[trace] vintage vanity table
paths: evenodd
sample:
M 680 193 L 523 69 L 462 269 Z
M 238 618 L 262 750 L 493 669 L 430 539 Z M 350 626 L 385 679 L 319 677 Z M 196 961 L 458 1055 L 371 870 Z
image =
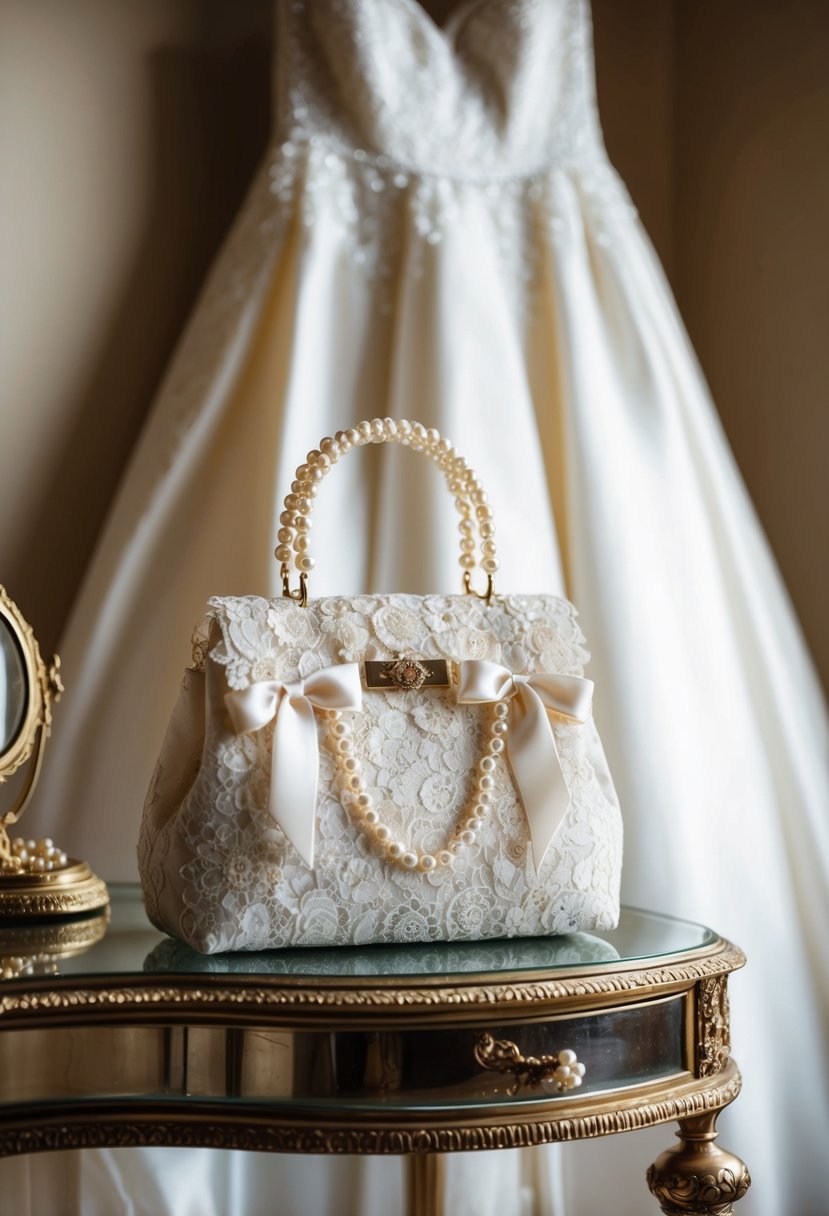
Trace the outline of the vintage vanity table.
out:
M 0 985 L 0 1153 L 7 1155 L 73 1147 L 138 1144 L 216 1147 L 304 1153 L 379 1153 L 408 1155 L 408 1212 L 439 1213 L 442 1154 L 590 1138 L 678 1120 L 680 1141 L 648 1170 L 647 1183 L 666 1213 L 728 1213 L 750 1184 L 744 1163 L 714 1144 L 717 1114 L 739 1094 L 740 1076 L 729 1052 L 727 977 L 745 962 L 740 950 L 701 926 L 627 908 L 614 933 L 502 942 L 275 952 L 204 957 L 150 927 L 137 886 L 111 888 L 111 919 L 101 912 L 67 923 L 99 940 L 64 957 L 26 964 L 24 947 L 3 935 L 6 979 Z

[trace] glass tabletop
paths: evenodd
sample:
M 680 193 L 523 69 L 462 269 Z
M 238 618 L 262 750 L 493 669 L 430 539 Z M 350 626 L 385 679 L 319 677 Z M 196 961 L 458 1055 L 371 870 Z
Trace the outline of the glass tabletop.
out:
M 98 942 L 68 957 L 54 953 L 47 969 L 36 966 L 31 974 L 45 973 L 90 977 L 143 975 L 277 976 L 369 979 L 387 977 L 458 977 L 471 974 L 492 976 L 584 968 L 611 969 L 704 951 L 719 940 L 718 935 L 701 925 L 634 908 L 623 908 L 619 926 L 613 931 L 491 941 L 292 949 L 205 956 L 155 930 L 146 917 L 138 884 L 112 884 L 109 926 Z M 28 954 L 22 943 L 15 949 L 15 934 L 22 931 L 0 925 L 0 954 Z

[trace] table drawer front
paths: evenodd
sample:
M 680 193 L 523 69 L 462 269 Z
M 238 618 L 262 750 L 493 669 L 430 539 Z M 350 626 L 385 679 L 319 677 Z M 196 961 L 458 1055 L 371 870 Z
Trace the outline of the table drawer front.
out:
M 585 1068 L 579 1097 L 651 1082 L 689 1070 L 686 993 L 633 1005 L 622 1006 L 587 1016 L 564 1016 L 540 1020 L 451 1027 L 334 1031 L 206 1025 L 94 1026 L 9 1031 L 0 1036 L 0 1104 L 129 1096 L 157 1099 L 227 1099 L 296 1107 L 332 1103 L 349 1108 L 403 1108 L 415 1105 L 546 1101 L 557 1096 L 554 1082 L 534 1080 L 524 1068 L 499 1072 L 481 1062 L 480 1047 L 483 1034 L 514 1044 L 518 1058 L 553 1056 L 565 1049 L 575 1052 Z

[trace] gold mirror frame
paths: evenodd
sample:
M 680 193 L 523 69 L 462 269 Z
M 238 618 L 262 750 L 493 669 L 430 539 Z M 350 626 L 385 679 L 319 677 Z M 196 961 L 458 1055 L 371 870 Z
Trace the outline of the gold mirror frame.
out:
M 16 734 L 0 757 L 0 783 L 4 782 L 35 754 L 28 780 L 14 807 L 0 818 L 1 823 L 14 823 L 27 804 L 36 783 L 42 761 L 43 742 L 50 732 L 52 719 L 52 703 L 58 701 L 63 690 L 60 674 L 60 658 L 54 655 L 47 669 L 32 629 L 4 588 L 0 584 L 0 621 L 7 625 L 16 644 L 23 663 L 26 688 L 26 705 L 22 722 Z
M 53 657 L 48 666 L 44 663 L 34 632 L 4 588 L 0 584 L 0 627 L 7 625 L 22 661 L 26 701 L 22 719 L 15 734 L 0 755 L 0 787 L 28 761 L 30 768 L 10 810 L 0 813 L 0 918 L 66 916 L 94 911 L 108 905 L 107 887 L 92 871 L 86 862 L 69 858 L 49 841 L 11 841 L 7 830 L 17 822 L 31 799 L 41 769 L 45 740 L 51 731 L 53 706 L 63 692 L 58 655 Z

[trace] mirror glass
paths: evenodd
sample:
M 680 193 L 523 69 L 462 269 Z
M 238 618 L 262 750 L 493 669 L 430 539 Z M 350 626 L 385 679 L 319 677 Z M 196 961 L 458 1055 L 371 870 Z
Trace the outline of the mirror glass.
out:
M 0 756 L 7 751 L 19 733 L 25 716 L 27 701 L 27 693 L 24 661 L 15 635 L 6 619 L 0 614 Z

